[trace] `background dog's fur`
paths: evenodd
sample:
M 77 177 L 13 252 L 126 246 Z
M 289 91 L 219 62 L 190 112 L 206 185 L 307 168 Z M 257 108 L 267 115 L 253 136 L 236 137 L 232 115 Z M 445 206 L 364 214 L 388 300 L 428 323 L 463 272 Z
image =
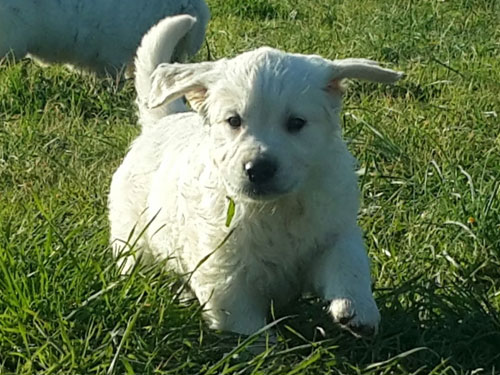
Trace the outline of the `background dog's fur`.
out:
M 359 202 L 354 160 L 342 139 L 339 121 L 343 78 L 359 78 L 390 83 L 400 78 L 400 74 L 363 59 L 329 60 L 316 56 L 289 54 L 265 47 L 229 59 L 195 64 L 157 64 L 168 59 L 173 45 L 191 28 L 195 20 L 188 16 L 179 16 L 163 20 L 146 35 L 138 51 L 136 83 L 142 131 L 113 177 L 109 202 L 112 241 L 115 253 L 125 271 L 135 263 L 134 256 L 121 257 L 133 244 L 140 253 L 167 260 L 167 266 L 181 274 L 190 275 L 190 287 L 206 309 L 205 315 L 211 327 L 249 334 L 264 326 L 271 300 L 278 305 L 286 303 L 306 291 L 312 291 L 330 302 L 330 312 L 334 320 L 359 333 L 372 333 L 376 331 L 380 317 L 371 293 L 369 263 L 356 220 Z M 265 158 L 276 164 L 276 173 L 264 194 L 249 183 L 244 166 Z M 297 133 L 287 130 L 289 118 L 304 118 L 308 123 Z M 236 203 L 235 215 L 229 227 L 225 226 L 229 197 Z M 239 129 L 231 129 L 226 120 L 237 113 L 243 122 Z M 195 111 L 189 111 L 179 99 L 184 94 Z
M 48 0 L 41 1 L 32 0 L 1 0 L 0 5 L 0 59 L 11 52 L 16 59 L 29 55 L 43 63 L 60 63 L 67 64 L 82 71 L 103 75 L 107 73 L 116 74 L 131 64 L 141 39 L 148 29 L 166 16 L 181 14 L 189 14 L 197 18 L 197 22 L 189 32 L 178 42 L 174 57 L 178 59 L 186 55 L 193 55 L 198 51 L 204 40 L 205 29 L 210 16 L 209 10 L 204 0 Z

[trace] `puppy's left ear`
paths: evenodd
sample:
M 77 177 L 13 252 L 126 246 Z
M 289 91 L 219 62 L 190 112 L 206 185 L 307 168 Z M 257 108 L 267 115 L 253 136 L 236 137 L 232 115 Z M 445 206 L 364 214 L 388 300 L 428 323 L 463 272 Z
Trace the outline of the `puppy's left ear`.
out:
M 350 58 L 348 59 L 336 60 L 330 61 L 330 66 L 332 69 L 333 73 L 327 87 L 328 90 L 339 92 L 343 91 L 342 81 L 346 79 L 359 79 L 382 83 L 393 83 L 402 78 L 404 73 L 380 67 L 376 61 L 361 59 Z
M 161 106 L 163 104 L 168 103 L 180 97 L 185 96 L 194 110 L 199 111 L 204 102 L 207 90 L 210 85 L 215 78 L 214 70 L 216 62 L 203 62 L 205 63 L 187 64 L 162 64 L 157 67 L 153 73 L 151 79 L 152 82 L 148 100 L 148 107 L 151 109 Z

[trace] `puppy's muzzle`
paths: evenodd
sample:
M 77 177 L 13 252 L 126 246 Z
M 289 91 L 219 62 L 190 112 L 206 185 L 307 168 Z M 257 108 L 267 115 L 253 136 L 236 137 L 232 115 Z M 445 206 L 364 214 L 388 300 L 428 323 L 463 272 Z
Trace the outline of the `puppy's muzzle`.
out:
M 279 190 L 275 183 L 275 177 L 278 170 L 278 166 L 277 162 L 270 158 L 260 158 L 244 163 L 243 168 L 247 178 L 247 183 L 244 190 L 249 196 L 258 197 L 262 197 L 279 193 Z
M 273 161 L 266 158 L 258 159 L 254 161 L 250 161 L 244 164 L 244 169 L 247 176 L 250 182 L 257 185 L 261 185 L 269 183 L 275 175 L 277 170 L 277 164 Z

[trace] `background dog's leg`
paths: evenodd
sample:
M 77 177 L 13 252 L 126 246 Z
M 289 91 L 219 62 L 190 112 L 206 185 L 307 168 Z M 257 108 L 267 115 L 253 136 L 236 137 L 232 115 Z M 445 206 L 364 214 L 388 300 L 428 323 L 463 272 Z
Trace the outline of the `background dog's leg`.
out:
M 358 335 L 368 335 L 376 333 L 380 317 L 377 307 L 372 295 L 369 262 L 363 243 L 361 232 L 357 227 L 349 232 L 339 235 L 332 247 L 328 249 L 313 262 L 311 273 L 313 288 L 319 296 L 331 302 L 329 310 L 334 320 Z
M 30 30 L 27 30 L 27 26 L 20 25 L 18 16 L 15 11 L 16 7 L 10 6 L 8 1 L 7 4 L 0 3 L 0 60 L 7 56 L 16 60 L 22 59 L 26 56 L 28 43 L 30 36 Z M 15 2 L 9 2 L 13 4 Z
M 5 35 L 0 35 L 0 60 L 6 57 L 11 58 L 15 60 L 19 60 L 26 56 L 27 50 L 25 41 L 20 38 L 14 39 L 9 37 L 9 34 Z M 0 32 L 1 34 L 1 27 Z

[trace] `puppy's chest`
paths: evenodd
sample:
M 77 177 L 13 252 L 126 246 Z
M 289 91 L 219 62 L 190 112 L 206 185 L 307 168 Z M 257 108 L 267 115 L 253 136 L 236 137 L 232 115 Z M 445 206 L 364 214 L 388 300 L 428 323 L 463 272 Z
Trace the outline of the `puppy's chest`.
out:
M 240 221 L 234 230 L 233 237 L 227 244 L 219 259 L 221 267 L 217 269 L 225 269 L 230 273 L 239 273 L 243 274 L 248 284 L 268 295 L 278 303 L 284 303 L 291 298 L 300 294 L 306 288 L 309 264 L 324 247 L 330 236 L 325 229 L 320 230 L 308 223 L 308 215 L 304 214 L 287 212 L 288 215 L 268 214 L 263 217 L 260 215 Z
M 298 206 L 293 206 L 283 210 L 264 210 L 244 218 L 237 223 L 234 230 L 234 237 L 229 245 L 233 247 L 230 251 L 231 255 L 239 259 L 245 266 L 261 268 L 276 272 L 293 273 L 298 272 L 300 268 L 310 261 L 311 256 L 325 247 L 327 242 L 333 237 L 328 226 L 313 220 L 309 217 L 311 213 Z

